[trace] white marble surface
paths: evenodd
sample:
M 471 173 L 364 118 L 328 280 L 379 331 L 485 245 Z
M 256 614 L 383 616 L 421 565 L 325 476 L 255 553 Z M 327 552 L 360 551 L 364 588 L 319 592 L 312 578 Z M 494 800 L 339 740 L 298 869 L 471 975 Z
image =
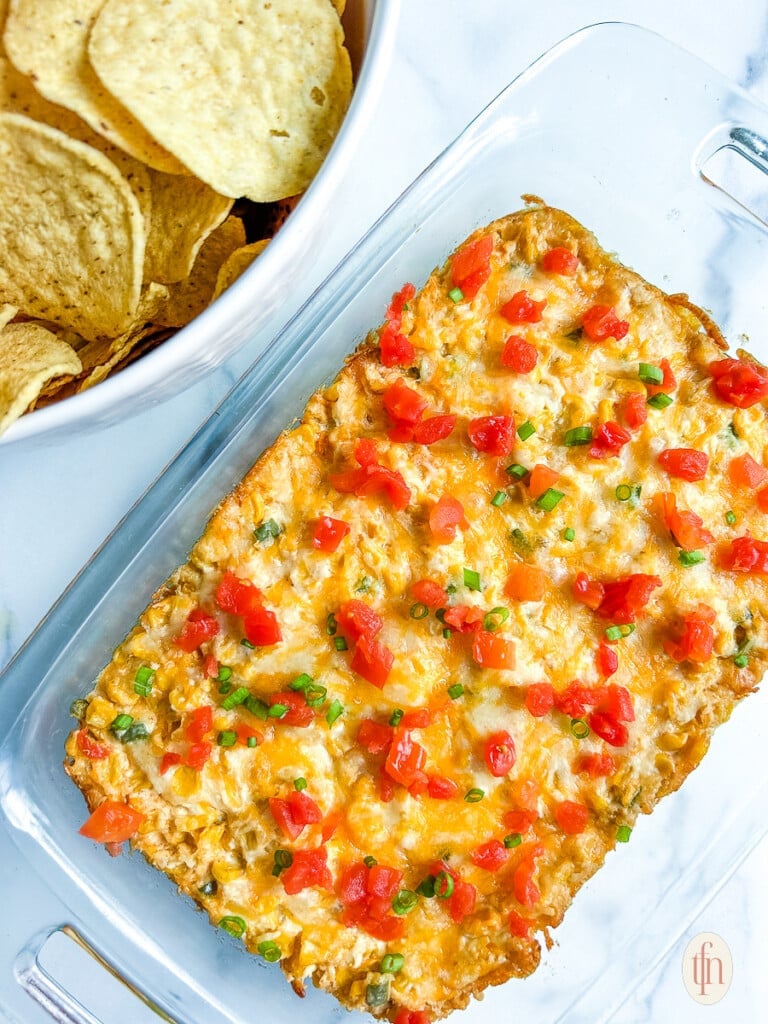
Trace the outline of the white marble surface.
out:
M 318 273 L 328 270 L 377 215 L 498 91 L 532 60 L 571 31 L 598 20 L 628 20 L 650 28 L 694 52 L 768 104 L 768 11 L 760 0 L 674 0 L 647 0 L 643 3 L 556 0 L 534 5 L 505 0 L 404 0 L 398 42 L 386 93 L 381 99 L 354 160 L 346 167 L 344 195 L 335 226 L 319 256 Z M 13 654 L 98 545 L 228 389 L 250 360 L 247 350 L 191 390 L 119 426 L 56 444 L 0 447 L 0 668 Z M 616 1024 L 740 1021 L 750 1024 L 767 1018 L 765 973 L 768 956 L 768 841 L 764 841 L 738 868 L 680 940 L 611 1019 Z M 681 977 L 681 957 L 688 938 L 702 931 L 716 932 L 730 944 L 735 970 L 731 992 L 715 1007 L 700 1007 L 686 994 Z M 14 931 L 13 907 L 23 911 L 11 868 L 1 873 L 0 888 L 6 909 L 0 929 Z M 286 319 L 305 295 L 298 287 L 285 309 Z

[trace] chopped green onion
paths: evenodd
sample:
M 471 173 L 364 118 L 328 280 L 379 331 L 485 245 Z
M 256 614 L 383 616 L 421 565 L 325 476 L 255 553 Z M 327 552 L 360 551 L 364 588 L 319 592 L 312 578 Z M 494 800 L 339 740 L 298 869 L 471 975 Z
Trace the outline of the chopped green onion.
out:
M 152 690 L 155 674 L 155 670 L 147 666 L 141 666 L 136 673 L 134 681 L 134 692 L 141 696 L 148 697 Z
M 435 877 L 434 884 L 434 894 L 441 899 L 448 899 L 452 894 L 454 890 L 454 881 L 452 876 L 446 871 L 442 871 Z
M 725 513 L 725 519 L 726 523 L 730 526 L 736 525 L 737 521 L 737 516 L 731 509 Z
M 520 845 L 522 841 L 522 834 L 515 832 L 517 833 L 511 833 L 506 836 L 503 841 L 505 848 L 509 849 L 514 848 Z
M 404 711 L 401 709 L 396 709 L 390 717 L 389 721 L 389 725 L 396 728 L 399 724 L 404 716 Z
M 405 960 L 402 954 L 395 953 L 385 955 L 382 959 L 380 966 L 380 973 L 397 973 L 403 968 Z
M 134 722 L 118 737 L 122 743 L 127 743 L 142 739 L 147 739 L 150 734 L 145 724 L 141 722 Z
M 290 709 L 288 705 L 278 702 L 268 706 L 268 717 L 280 719 L 284 718 L 288 713 Z
M 461 289 L 457 287 L 453 287 L 448 293 L 448 296 L 452 302 L 457 303 L 464 299 L 464 295 Z
M 670 396 L 662 392 L 652 396 L 647 400 L 647 404 L 653 408 L 659 410 L 663 410 L 672 404 L 673 400 Z
M 255 644 L 254 644 L 246 638 L 240 639 L 240 645 L 247 648 L 251 649 L 255 649 Z
M 152 688 L 152 683 L 144 683 L 134 682 L 134 692 L 140 696 L 147 697 L 151 694 Z
M 257 740 L 256 736 L 248 736 L 246 742 L 247 747 L 251 748 L 255 748 L 258 744 L 258 740 Z
M 369 855 L 364 858 L 363 862 L 366 867 L 370 868 L 377 865 L 378 861 L 375 857 Z
M 508 498 L 507 492 L 502 490 L 498 490 L 494 495 L 490 502 L 491 505 L 498 508 L 505 503 Z
M 222 703 L 222 707 L 226 710 L 230 710 L 239 705 L 244 703 L 249 696 L 249 692 L 247 688 L 242 686 L 237 688 L 227 696 Z
M 428 898 L 433 898 L 436 894 L 435 888 L 436 886 L 436 876 L 430 874 L 425 877 L 417 887 L 416 892 L 423 897 Z
M 625 843 L 629 841 L 632 831 L 631 827 L 624 825 L 620 825 L 617 831 L 616 838 L 617 842 Z
M 585 445 L 591 442 L 593 438 L 593 431 L 591 425 L 581 425 L 567 430 L 564 437 L 564 444 L 569 447 Z
M 133 716 L 123 713 L 117 716 L 110 725 L 110 730 L 116 732 L 127 729 L 133 723 Z
M 509 618 L 509 608 L 499 606 L 492 609 L 484 616 L 483 623 L 483 629 L 488 632 L 494 632 L 501 628 L 502 624 Z
M 229 915 L 224 917 L 219 921 L 218 926 L 236 938 L 241 938 L 245 933 L 247 929 L 247 925 L 245 921 L 242 917 L 235 915 Z
M 550 513 L 564 497 L 564 493 L 553 488 L 548 488 L 536 501 L 536 506 L 545 511 Z
M 518 547 L 526 551 L 531 549 L 531 544 L 525 535 L 522 529 L 518 527 L 512 529 L 510 535 L 510 539 L 513 540 Z
M 335 699 L 330 706 L 326 715 L 326 721 L 329 727 L 331 727 L 345 711 L 343 704 L 337 699 Z
M 606 628 L 605 633 L 606 639 L 613 642 L 627 637 L 633 633 L 636 628 L 634 624 L 626 624 L 622 625 L 613 625 Z
M 225 730 L 218 733 L 217 740 L 218 745 L 224 747 L 230 747 L 234 746 L 237 740 L 237 736 L 236 732 L 229 730 Z
M 306 778 L 302 777 L 299 777 L 294 780 L 294 788 L 298 793 L 306 789 L 308 785 Z
M 212 879 L 208 880 L 198 887 L 198 891 L 201 895 L 208 896 L 216 895 L 218 889 L 218 885 L 216 881 Z
M 302 673 L 292 681 L 289 684 L 289 690 L 305 692 L 314 681 L 312 677 L 306 673 Z
M 282 957 L 282 953 L 280 948 L 277 943 L 271 940 L 267 940 L 259 943 L 257 947 L 258 952 L 267 962 L 272 963 L 279 961 Z
M 291 866 L 293 862 L 293 855 L 289 850 L 279 849 L 274 852 L 274 865 L 271 873 L 276 877 L 279 877 L 280 873 Z
M 640 361 L 638 375 L 641 381 L 647 384 L 662 384 L 664 377 L 662 369 L 654 365 Z
M 442 631 L 442 635 L 444 639 L 450 639 L 452 633 L 451 629 L 446 627 Z
M 392 909 L 395 914 L 399 916 L 403 916 L 411 912 L 418 905 L 418 896 L 414 891 L 403 889 L 398 892 L 392 902 Z
M 521 441 L 525 441 L 527 440 L 536 433 L 535 427 L 533 425 L 530 421 L 526 421 L 517 428 L 517 434 Z
M 681 550 L 679 553 L 679 563 L 685 567 L 689 567 L 706 561 L 706 557 L 704 553 L 697 550 L 689 551 Z
M 615 493 L 616 499 L 623 502 L 629 500 L 632 496 L 632 487 L 627 484 L 621 484 L 616 487 Z
M 741 643 L 737 649 L 736 655 L 734 658 L 734 664 L 739 668 L 743 668 L 747 666 L 748 662 L 748 654 L 754 643 L 754 638 L 747 638 Z
M 454 684 L 447 688 L 447 693 L 451 700 L 455 700 L 463 696 L 464 692 L 464 688 L 462 684 L 458 683 Z
M 579 739 L 584 739 L 589 735 L 590 731 L 589 726 L 585 720 L 580 718 L 575 718 L 571 720 L 570 727 L 572 734 Z
M 567 527 L 563 532 L 562 536 L 565 541 L 569 542 L 573 542 L 575 538 L 575 532 L 573 528 Z
M 266 720 L 269 715 L 269 706 L 263 701 L 250 695 L 244 702 L 245 708 L 256 717 L 262 720 Z
M 448 594 L 452 595 L 456 593 L 458 589 L 458 585 L 454 583 L 448 583 L 445 589 Z
M 218 692 L 222 695 L 226 695 L 230 693 L 232 689 L 232 683 L 224 681 L 220 683 L 218 687 Z
M 480 576 L 479 572 L 464 567 L 463 572 L 463 579 L 465 587 L 478 592 L 482 589 Z
M 326 623 L 326 633 L 330 636 L 334 636 L 337 632 L 337 627 L 338 629 L 336 618 L 333 612 L 327 616 Z
M 427 605 L 418 601 L 412 605 L 410 609 L 410 617 L 417 620 L 427 617 L 429 613 L 429 609 Z
M 336 650 L 340 652 L 347 651 L 348 647 L 346 639 L 342 636 L 334 636 L 334 646 Z
M 85 716 L 88 706 L 88 701 L 83 698 L 79 698 L 72 701 L 69 710 L 70 715 L 78 720 L 82 720 Z
M 444 619 L 446 611 L 446 608 L 437 608 L 434 614 L 436 618 L 442 623 L 444 623 Z
M 742 653 L 734 657 L 734 664 L 739 668 L 743 668 L 747 666 L 749 660 L 747 655 Z
M 325 701 L 327 694 L 327 688 L 319 685 L 313 684 L 306 689 L 305 693 L 305 697 L 307 705 L 313 708 L 320 707 Z
M 485 794 L 484 790 L 477 788 L 471 788 L 464 796 L 464 801 L 471 803 L 480 802 L 483 798 Z
M 513 463 L 506 468 L 506 473 L 515 479 L 520 480 L 528 474 L 529 470 L 520 464 Z
M 254 531 L 254 536 L 259 542 L 263 542 L 269 539 L 278 537 L 281 532 L 281 528 L 274 519 L 270 518 L 259 525 Z
M 379 982 L 373 982 L 367 985 L 365 995 L 365 999 L 366 1005 L 373 1008 L 384 1006 L 389 1002 L 390 994 L 390 989 L 389 980 L 386 979 Z
M 355 587 L 355 592 L 360 593 L 365 593 L 369 591 L 373 582 L 372 576 L 364 575 L 357 583 Z
M 232 673 L 232 667 L 225 665 L 220 665 L 216 677 L 217 681 L 222 682 L 226 682 L 231 679 Z

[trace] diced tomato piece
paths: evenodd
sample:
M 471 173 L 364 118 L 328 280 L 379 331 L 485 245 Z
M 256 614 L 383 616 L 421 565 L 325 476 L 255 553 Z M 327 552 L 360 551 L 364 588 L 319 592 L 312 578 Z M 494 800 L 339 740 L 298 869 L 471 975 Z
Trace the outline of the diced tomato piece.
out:
M 361 924 L 363 930 L 374 938 L 386 943 L 390 943 L 398 940 L 402 938 L 405 932 L 405 922 L 404 918 L 391 915 L 388 917 L 378 920 L 370 916 Z
M 329 474 L 328 479 L 331 486 L 340 493 L 356 493 L 367 479 L 368 473 L 364 467 L 361 467 L 337 473 Z
M 500 778 L 508 774 L 516 762 L 516 750 L 513 738 L 507 731 L 501 730 L 491 735 L 486 739 L 484 747 L 484 759 L 492 776 Z
M 185 763 L 188 767 L 198 771 L 202 770 L 209 759 L 213 751 L 213 747 L 211 743 L 206 741 L 199 741 L 191 744 L 186 756 Z
M 567 276 L 573 276 L 578 270 L 580 266 L 580 261 L 578 257 L 565 247 L 555 247 L 544 254 L 542 261 L 542 268 L 549 273 L 555 273 Z
M 378 465 L 378 455 L 377 442 L 370 438 L 358 438 L 355 443 L 354 448 L 354 456 L 360 467 L 365 468 Z
M 515 646 L 514 642 L 503 637 L 494 632 L 478 629 L 473 639 L 472 648 L 472 657 L 477 664 L 484 668 L 502 670 L 514 670 L 516 662 Z
M 613 307 L 607 305 L 597 304 L 586 311 L 582 319 L 582 325 L 584 332 L 592 342 L 602 342 L 611 337 L 618 341 L 625 337 L 629 328 L 629 322 L 619 319 Z
M 619 659 L 616 651 L 605 643 L 601 643 L 597 649 L 596 659 L 598 670 L 602 676 L 606 678 L 612 675 L 618 670 L 619 664 Z
M 604 583 L 604 597 L 596 611 L 598 615 L 617 624 L 627 624 L 635 622 L 637 616 L 641 614 L 652 595 L 652 591 L 663 584 L 659 577 L 639 573 Z
M 712 625 L 716 619 L 716 613 L 711 607 L 700 602 L 694 611 L 686 614 L 683 619 L 682 633 L 676 641 L 668 640 L 664 642 L 664 649 L 675 661 L 680 662 L 687 660 L 697 663 L 704 663 L 712 657 L 715 637 Z
M 383 395 L 383 404 L 390 419 L 397 423 L 405 423 L 413 425 L 419 422 L 428 406 L 428 401 L 421 396 L 418 392 L 408 386 L 403 378 L 399 377 L 395 382 L 387 387 Z
M 652 383 L 646 384 L 646 392 L 649 398 L 659 393 L 671 394 L 675 389 L 677 385 L 677 381 L 669 363 L 668 359 L 664 358 L 660 362 L 659 367 L 663 372 L 663 377 L 662 382 L 657 384 Z
M 624 746 L 628 740 L 628 731 L 625 725 L 616 721 L 613 717 L 604 712 L 596 711 L 589 716 L 588 723 L 594 733 L 611 745 L 617 747 Z
M 757 504 L 760 510 L 765 513 L 768 513 L 768 487 L 767 487 L 760 490 L 757 495 Z
M 412 739 L 410 732 L 398 727 L 391 745 L 384 766 L 386 773 L 396 782 L 406 787 L 410 786 L 415 780 L 418 772 L 422 772 L 426 759 L 426 752 L 423 747 Z
M 535 860 L 531 857 L 526 857 L 517 866 L 513 875 L 513 891 L 518 902 L 525 906 L 531 906 L 539 902 L 541 895 L 540 890 L 533 880 L 533 876 L 536 870 Z
M 395 509 L 404 510 L 410 502 L 411 492 L 400 472 L 391 470 L 382 466 L 368 467 L 365 479 L 356 488 L 355 493 L 361 497 L 372 496 L 382 492 L 387 496 Z
M 448 906 L 451 918 L 454 922 L 459 923 L 467 916 L 473 912 L 476 903 L 477 893 L 475 886 L 458 878 L 454 883 L 454 890 L 448 901 Z
M 522 834 L 530 829 L 539 816 L 537 811 L 533 810 L 513 810 L 505 813 L 503 819 L 504 824 L 513 833 L 518 833 Z
M 567 685 L 565 689 L 555 694 L 555 707 L 570 718 L 580 718 L 585 714 L 588 706 L 598 705 L 605 688 L 593 688 L 582 685 L 577 679 Z
M 491 271 L 490 262 L 490 257 L 493 250 L 493 239 L 491 235 L 487 235 L 466 244 L 453 256 L 451 263 L 451 277 L 453 285 L 460 288 L 467 299 L 472 299 L 490 276 Z
M 619 456 L 623 446 L 627 444 L 631 439 L 630 433 L 614 421 L 607 421 L 599 425 L 595 431 L 589 450 L 590 457 L 599 459 Z
M 580 602 L 586 605 L 593 610 L 597 610 L 600 606 L 605 596 L 605 587 L 598 581 L 590 580 L 585 572 L 579 572 L 575 578 L 573 590 L 575 598 Z
M 533 920 L 524 917 L 520 915 L 515 911 L 511 911 L 509 917 L 509 926 L 511 934 L 516 937 L 529 939 L 531 930 L 535 923 Z
M 437 543 L 443 544 L 452 542 L 455 538 L 457 527 L 463 530 L 468 528 L 469 524 L 465 516 L 463 506 L 459 500 L 449 495 L 443 495 L 431 509 L 429 513 L 429 525 L 434 538 Z
M 87 757 L 92 760 L 98 760 L 106 758 L 111 754 L 111 747 L 99 743 L 90 736 L 85 728 L 77 731 L 76 741 L 78 750 Z
M 536 464 L 531 471 L 528 484 L 530 497 L 534 500 L 538 498 L 557 483 L 561 475 L 544 464 Z
M 528 686 L 526 693 L 525 701 L 526 707 L 530 714 L 536 717 L 543 717 L 551 710 L 554 704 L 554 689 L 552 685 L 548 683 L 533 683 Z
M 304 825 L 316 824 L 321 822 L 323 817 L 322 812 L 316 801 L 304 792 L 294 791 L 289 792 L 288 802 L 293 819 L 297 824 Z
M 446 438 L 452 433 L 455 427 L 457 417 L 453 414 L 447 414 L 430 417 L 415 425 L 412 438 L 415 443 L 426 445 L 430 445 Z
M 384 686 L 389 675 L 394 661 L 394 654 L 390 649 L 369 636 L 363 635 L 357 642 L 350 664 L 351 669 L 372 684 L 380 689 Z
M 394 736 L 394 729 L 387 724 L 379 723 L 371 719 L 362 719 L 357 736 L 357 742 L 371 754 L 380 754 L 387 750 Z
M 235 725 L 234 730 L 237 736 L 237 742 L 242 745 L 248 745 L 249 739 L 254 739 L 257 746 L 263 744 L 264 740 L 264 735 L 260 732 L 244 723 L 239 723 Z
M 729 465 L 729 477 L 733 486 L 755 490 L 768 479 L 768 471 L 753 458 L 748 452 L 732 460 Z
M 528 777 L 520 777 L 515 782 L 513 788 L 514 801 L 518 805 L 527 810 L 536 812 L 536 817 L 538 817 L 538 806 L 541 788 L 539 784 L 535 779 Z
M 211 678 L 215 678 L 219 672 L 219 663 L 215 656 L 211 654 L 205 656 L 203 663 L 203 670 L 206 677 Z
M 639 429 L 647 420 L 647 415 L 646 395 L 639 392 L 632 392 L 626 396 L 622 403 L 621 414 L 624 421 L 629 428 L 633 430 Z
M 478 631 L 484 618 L 484 612 L 476 607 L 465 605 L 456 605 L 446 609 L 443 618 L 444 624 L 454 632 L 471 633 Z
M 278 704 L 289 707 L 287 713 L 277 720 L 287 725 L 302 727 L 307 727 L 312 723 L 315 717 L 315 710 L 306 703 L 306 699 L 302 693 L 290 690 L 273 693 L 267 697 L 267 703 L 271 706 Z
M 585 805 L 571 801 L 563 801 L 555 805 L 555 818 L 561 829 L 568 835 L 580 834 L 585 830 L 589 817 L 589 810 Z
M 404 729 L 425 728 L 431 724 L 431 714 L 428 708 L 418 708 L 406 712 L 401 720 L 400 724 Z
M 174 641 L 175 645 L 184 651 L 190 653 L 198 649 L 202 643 L 212 638 L 219 632 L 220 626 L 216 619 L 199 608 L 190 612 L 187 621 L 179 634 Z
M 144 814 L 125 803 L 111 800 L 106 800 L 95 809 L 88 819 L 78 831 L 85 837 L 103 843 L 121 843 L 131 838 L 136 832 L 144 819 Z
M 529 322 L 533 323 L 542 321 L 542 312 L 547 304 L 546 300 L 536 301 L 531 299 L 525 289 L 514 294 L 509 301 L 502 306 L 499 311 L 501 316 L 511 323 Z
M 399 331 L 400 324 L 386 323 L 379 333 L 380 358 L 382 365 L 388 368 L 399 366 L 407 366 L 412 364 L 415 358 L 415 349 L 411 341 Z
M 310 886 L 328 890 L 332 890 L 333 880 L 327 864 L 327 848 L 323 846 L 316 849 L 308 850 L 298 850 L 294 852 L 292 864 L 281 873 L 280 877 L 286 894 L 293 895 Z
M 514 447 L 515 429 L 514 419 L 510 416 L 504 415 L 493 415 L 475 418 L 468 423 L 468 433 L 471 443 L 479 452 L 495 456 L 504 456 L 509 454 Z
M 377 635 L 383 627 L 383 619 L 371 606 L 360 600 L 353 598 L 341 604 L 336 614 L 336 620 L 338 627 L 348 640 L 355 642 L 362 636 L 373 637 Z
M 275 822 L 280 828 L 285 836 L 292 840 L 298 838 L 304 828 L 304 824 L 297 822 L 294 818 L 290 804 L 287 800 L 280 798 L 270 798 L 269 803 L 270 811 Z
M 542 600 L 546 592 L 548 581 L 548 577 L 544 570 L 536 566 L 521 562 L 517 562 L 512 565 L 505 587 L 505 593 L 515 600 L 524 602 L 529 601 L 537 602 Z
M 228 570 L 222 578 L 217 588 L 215 596 L 216 602 L 220 609 L 228 613 L 242 616 L 261 606 L 263 601 L 263 593 L 250 582 L 239 578 Z
M 393 899 L 402 886 L 403 872 L 390 866 L 377 864 L 370 868 L 366 885 L 368 894 L 389 901 Z
M 738 359 L 727 358 L 709 363 L 709 371 L 714 380 L 715 390 L 721 399 L 739 408 L 747 408 L 768 397 L 768 371 L 758 364 Z
M 704 479 L 709 463 L 709 457 L 705 452 L 689 448 L 681 448 L 677 449 L 665 449 L 658 455 L 658 461 L 661 467 L 672 476 L 692 482 Z
M 364 863 L 358 863 L 349 866 L 342 874 L 339 884 L 339 897 L 344 906 L 351 906 L 365 902 L 368 894 L 367 884 L 369 869 Z
M 350 525 L 344 521 L 327 516 L 322 516 L 316 522 L 313 534 L 312 543 L 314 548 L 322 552 L 331 553 L 337 550 L 341 542 L 351 531 Z
M 386 319 L 391 322 L 399 324 L 403 313 L 404 306 L 414 298 L 416 290 L 414 285 L 408 282 L 398 291 L 393 294 L 391 301 L 386 310 Z
M 395 793 L 395 782 L 383 771 L 379 778 L 379 798 L 384 803 L 389 803 L 394 799 Z
M 185 729 L 185 736 L 191 743 L 197 743 L 203 740 L 205 735 L 213 729 L 213 708 L 209 705 L 204 705 L 193 710 L 190 717 L 190 720 Z
M 447 606 L 449 595 L 445 589 L 437 583 L 428 579 L 423 579 L 413 584 L 411 588 L 411 592 L 416 601 L 425 605 L 430 609 L 434 609 Z
M 536 366 L 539 353 L 536 347 L 521 336 L 511 335 L 506 341 L 501 354 L 501 365 L 511 369 L 517 373 L 524 374 L 530 373 Z
M 725 569 L 731 571 L 752 574 L 768 574 L 768 541 L 763 541 L 747 536 L 734 538 L 728 550 L 720 551 L 720 565 Z
M 431 798 L 444 800 L 451 799 L 458 792 L 458 785 L 454 781 L 447 778 L 435 775 L 429 775 L 428 778 L 427 792 Z
M 408 792 L 412 797 L 417 798 L 428 792 L 429 780 L 428 774 L 422 771 L 417 773 L 413 783 L 408 788 Z
M 492 839 L 475 849 L 471 855 L 471 860 L 476 866 L 489 871 L 496 872 L 505 864 L 509 856 L 509 850 L 505 848 L 504 844 L 498 840 Z
M 179 753 L 173 752 L 165 752 L 162 757 L 159 768 L 159 774 L 164 775 L 172 768 L 182 763 L 182 757 Z
M 587 774 L 593 778 L 609 776 L 615 773 L 616 769 L 616 764 L 612 755 L 605 753 L 598 754 L 593 753 L 583 755 L 578 759 L 576 770 L 577 772 Z
M 659 492 L 654 496 L 652 504 L 678 545 L 686 551 L 693 551 L 712 543 L 715 539 L 713 534 L 704 527 L 702 519 L 695 513 L 689 510 L 678 509 L 675 495 L 670 492 Z
M 636 718 L 631 694 L 625 687 L 613 684 L 602 688 L 598 709 L 608 713 L 611 717 L 620 722 L 633 722 Z
M 246 637 L 254 646 L 271 646 L 282 641 L 282 634 L 274 612 L 262 607 L 254 609 L 243 617 L 243 626 Z
M 403 1008 L 397 1015 L 394 1020 L 393 1024 L 430 1024 L 431 1018 L 426 1011 L 416 1011 L 410 1010 Z

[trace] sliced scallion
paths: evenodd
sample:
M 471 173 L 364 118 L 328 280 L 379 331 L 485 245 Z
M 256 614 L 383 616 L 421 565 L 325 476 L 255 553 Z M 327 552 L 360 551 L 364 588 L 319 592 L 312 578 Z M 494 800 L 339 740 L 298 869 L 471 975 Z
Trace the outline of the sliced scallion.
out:
M 613 625 L 606 628 L 605 633 L 606 639 L 612 642 L 614 642 L 627 637 L 633 633 L 636 628 L 634 624 L 628 623 L 630 624 L 617 625 Z
M 564 444 L 569 447 L 585 445 L 591 442 L 593 438 L 593 431 L 591 425 L 579 425 L 566 431 L 564 438 Z
M 306 778 L 302 777 L 299 777 L 294 780 L 294 788 L 298 793 L 306 789 L 308 785 Z
M 510 476 L 518 480 L 520 480 L 528 474 L 529 470 L 521 464 L 514 463 L 506 468 L 506 473 Z
M 461 289 L 457 287 L 453 287 L 448 293 L 448 296 L 453 303 L 458 303 L 464 299 L 464 295 Z
M 262 720 L 266 720 L 269 716 L 269 706 L 263 701 L 252 696 L 248 696 L 243 704 L 247 710 L 256 717 Z
M 537 507 L 547 512 L 551 512 L 565 496 L 563 492 L 553 488 L 548 488 L 536 501 Z
M 638 375 L 641 381 L 647 384 L 657 385 L 662 383 L 664 378 L 664 374 L 662 369 L 652 364 L 640 362 L 639 365 Z
M 681 550 L 678 557 L 680 564 L 686 567 L 690 567 L 706 561 L 706 555 L 701 551 L 697 550 L 689 551 Z
M 483 629 L 488 632 L 494 632 L 498 630 L 509 617 L 509 608 L 498 606 L 486 613 L 483 620 Z
M 728 510 L 725 514 L 725 519 L 726 523 L 730 526 L 736 525 L 737 521 L 737 516 L 732 510 Z
M 247 748 L 254 748 L 258 745 L 258 741 L 256 736 L 248 736 L 246 742 Z
M 240 645 L 249 649 L 255 649 L 255 644 L 254 644 L 246 638 L 240 639 Z
M 134 680 L 134 690 L 138 695 L 146 697 L 151 693 L 153 686 L 155 674 L 155 670 L 148 666 L 142 664 L 137 671 Z
M 411 618 L 418 620 L 425 618 L 429 615 L 429 609 L 427 605 L 418 601 L 412 605 L 409 613 Z
M 562 536 L 565 541 L 569 542 L 573 542 L 575 538 L 575 532 L 573 528 L 567 527 L 563 532 Z
M 377 865 L 378 861 L 375 857 L 369 855 L 364 858 L 363 862 L 366 867 L 370 868 Z
M 342 652 L 347 651 L 348 647 L 346 639 L 342 636 L 334 636 L 334 646 L 337 651 Z
M 659 410 L 663 410 L 673 403 L 673 399 L 668 395 L 662 392 L 652 396 L 647 400 L 647 404 L 653 408 Z
M 219 921 L 218 926 L 236 938 L 241 938 L 245 933 L 247 929 L 247 925 L 245 921 L 242 917 L 235 915 L 227 915 Z
M 623 502 L 629 500 L 632 496 L 632 487 L 627 484 L 621 484 L 616 487 L 615 493 L 616 499 Z
M 448 686 L 447 691 L 448 695 L 451 700 L 456 700 L 464 695 L 464 688 L 462 684 L 458 683 Z
M 276 702 L 268 707 L 268 717 L 280 719 L 284 718 L 288 713 L 290 709 L 288 705 L 278 702 Z
M 482 789 L 473 787 L 467 791 L 464 797 L 464 800 L 469 803 L 473 803 L 480 802 L 484 797 L 486 793 Z
M 416 890 L 419 895 L 426 898 L 434 898 L 436 894 L 436 876 L 431 874 L 426 876 L 418 886 Z
M 289 683 L 289 689 L 296 691 L 305 692 L 314 681 L 312 677 L 306 673 L 302 673 Z
M 434 894 L 440 899 L 448 899 L 452 894 L 454 890 L 454 881 L 452 875 L 446 871 L 440 871 L 434 880 Z
M 226 682 L 230 680 L 233 673 L 233 671 L 231 667 L 227 665 L 220 665 L 218 669 L 216 679 L 220 682 Z
M 306 702 L 309 707 L 316 708 L 321 706 L 325 701 L 327 694 L 327 688 L 316 684 L 311 684 L 304 692 Z
M 399 891 L 392 901 L 392 909 L 395 914 L 399 916 L 404 916 L 411 912 L 418 905 L 418 895 L 413 891 L 405 889 Z
M 395 728 L 398 726 L 404 716 L 404 711 L 401 709 L 395 709 L 390 717 L 389 721 L 389 725 Z
M 517 433 L 520 440 L 524 442 L 536 433 L 535 427 L 530 421 L 526 421 L 517 428 Z
M 293 862 L 293 855 L 289 850 L 279 849 L 274 852 L 274 864 L 272 873 L 275 877 L 279 877 L 280 873 L 291 866 Z
M 217 740 L 217 744 L 222 747 L 230 747 L 234 746 L 237 740 L 237 736 L 236 732 L 229 730 L 223 730 L 218 733 Z
M 574 737 L 581 739 L 586 738 L 590 732 L 589 726 L 585 720 L 580 718 L 575 718 L 571 720 L 570 729 Z
M 275 520 L 270 518 L 264 521 L 255 528 L 254 532 L 254 536 L 257 541 L 261 542 L 278 537 L 282 531 L 280 526 Z
M 511 833 L 505 836 L 503 841 L 505 848 L 510 849 L 517 847 L 522 843 L 522 835 L 519 833 Z
M 271 940 L 267 940 L 259 943 L 257 947 L 258 952 L 267 962 L 274 963 L 279 961 L 282 957 L 282 953 L 280 948 L 277 943 Z
M 326 714 L 326 721 L 329 727 L 331 727 L 345 711 L 344 705 L 336 698 L 331 704 Z
M 508 493 L 502 490 L 500 490 L 495 493 L 490 502 L 491 505 L 498 508 L 506 502 L 508 498 Z
M 463 580 L 465 587 L 471 590 L 479 592 L 482 590 L 481 581 L 479 572 L 464 567 L 463 572 Z
M 338 629 L 336 618 L 334 613 L 330 613 L 327 617 L 326 622 L 326 633 L 330 636 L 334 636 L 337 632 L 337 627 Z
M 616 837 L 617 842 L 625 843 L 629 841 L 632 831 L 631 827 L 624 825 L 618 826 Z
M 403 968 L 405 960 L 403 954 L 393 953 L 391 954 L 386 954 L 382 959 L 380 966 L 380 973 L 397 973 Z
M 222 703 L 222 707 L 226 710 L 230 710 L 239 705 L 245 703 L 245 702 L 250 694 L 246 687 L 238 687 L 224 698 L 226 699 Z

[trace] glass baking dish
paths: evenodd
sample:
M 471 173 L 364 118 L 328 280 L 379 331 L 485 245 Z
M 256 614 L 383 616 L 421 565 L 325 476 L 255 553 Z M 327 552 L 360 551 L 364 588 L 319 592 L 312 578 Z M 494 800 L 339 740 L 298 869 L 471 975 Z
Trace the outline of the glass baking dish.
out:
M 749 334 L 752 352 L 768 356 L 763 329 L 768 298 L 768 235 L 758 207 L 760 188 L 739 170 L 747 167 L 764 181 L 768 112 L 707 66 L 654 34 L 625 24 L 587 27 L 557 46 L 511 84 L 417 180 L 375 225 L 298 313 L 92 559 L 5 672 L 0 690 L 0 839 L 15 852 L 5 866 L 23 892 L 24 912 L 14 928 L 0 933 L 0 1007 L 26 1021 L 32 1020 L 31 994 L 60 1021 L 96 1021 L 65 991 L 67 978 L 51 979 L 36 953 L 50 932 L 66 923 L 169 1019 L 187 1024 L 251 1021 L 256 1013 L 272 1024 L 363 1020 L 312 989 L 300 1005 L 275 968 L 266 966 L 217 929 L 138 855 L 113 860 L 76 834 L 85 812 L 82 798 L 60 768 L 70 701 L 83 694 L 158 586 L 186 555 L 214 506 L 380 318 L 391 293 L 407 279 L 419 284 L 473 228 L 520 206 L 522 193 L 534 193 L 567 210 L 596 231 L 603 245 L 669 292 L 685 291 L 714 314 L 732 343 Z M 507 983 L 453 1018 L 469 1024 L 490 1024 L 507 1016 L 547 1023 L 608 1020 L 767 830 L 768 761 L 748 754 L 768 747 L 768 708 L 764 699 L 753 695 L 716 737 L 711 752 L 680 793 L 663 802 L 580 893 L 533 978 Z

